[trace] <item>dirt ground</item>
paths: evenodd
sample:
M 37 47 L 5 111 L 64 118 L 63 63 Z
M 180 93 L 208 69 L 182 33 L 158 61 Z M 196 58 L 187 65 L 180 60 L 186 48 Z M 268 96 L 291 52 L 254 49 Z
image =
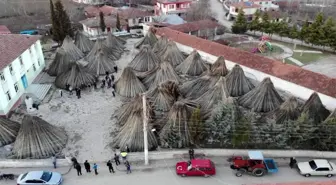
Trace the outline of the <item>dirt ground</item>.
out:
M 0 0 L 0 25 L 6 25 L 14 34 L 22 30 L 29 29 L 36 29 L 38 25 L 49 24 L 51 23 L 50 18 L 50 7 L 49 0 Z M 84 12 L 83 10 L 85 5 L 76 4 L 70 0 L 62 0 L 63 4 L 67 11 L 71 21 L 76 22 L 85 19 Z

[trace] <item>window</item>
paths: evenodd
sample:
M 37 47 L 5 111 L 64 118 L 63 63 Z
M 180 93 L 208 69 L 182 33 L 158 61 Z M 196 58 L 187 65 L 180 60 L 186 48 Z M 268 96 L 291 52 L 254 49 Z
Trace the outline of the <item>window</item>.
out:
M 26 177 L 28 173 L 25 173 L 21 178 L 20 180 L 22 180 Z
M 174 9 L 174 4 L 170 4 L 169 7 L 169 9 Z
M 13 76 L 14 73 L 13 68 L 11 63 L 9 66 L 10 75 L 11 73 Z
M 11 99 L 10 92 L 8 90 L 6 93 L 7 100 L 10 101 Z
M 316 161 L 311 160 L 313 161 L 309 161 L 310 168 L 311 167 L 314 171 L 317 167 L 317 166 L 315 162 Z
M 0 76 L 1 81 L 5 81 L 6 80 L 3 73 L 1 71 Z
M 23 66 L 23 60 L 21 55 L 19 58 L 20 65 Z
M 17 83 L 15 83 L 14 86 L 15 92 L 18 92 L 19 88 Z
M 33 66 L 33 70 L 36 71 L 36 67 L 34 63 Z
M 38 62 L 38 66 L 40 66 L 40 59 L 38 59 L 37 62 Z
M 316 171 L 330 171 L 330 169 L 328 168 L 317 168 Z
M 41 177 L 42 180 L 46 182 L 47 182 L 51 179 L 52 175 L 52 173 L 50 172 L 43 172 L 42 176 Z

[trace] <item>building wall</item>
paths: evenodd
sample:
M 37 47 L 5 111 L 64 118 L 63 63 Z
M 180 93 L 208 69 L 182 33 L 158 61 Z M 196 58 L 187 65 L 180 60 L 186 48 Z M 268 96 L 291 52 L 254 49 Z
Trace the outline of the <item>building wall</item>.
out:
M 279 6 L 272 3 L 272 1 L 255 1 L 254 4 L 257 4 L 261 6 L 261 10 L 268 10 L 266 11 L 273 9 L 278 9 L 279 7 Z
M 104 4 L 105 2 L 105 0 L 73 0 L 74 2 L 86 4 L 95 5 Z
M 5 78 L 6 81 L 0 80 L 0 115 L 4 115 L 8 113 L 12 107 L 19 99 L 25 91 L 25 90 L 22 78 L 25 75 L 27 80 L 27 85 L 30 85 L 36 77 L 43 69 L 45 67 L 45 63 L 41 45 L 40 41 L 38 41 L 24 52 L 9 65 L 2 70 L 1 71 Z M 8 100 L 6 93 L 9 92 L 10 95 L 12 100 Z M 16 92 L 15 88 L 15 84 L 17 85 L 18 89 Z M 12 74 L 10 71 L 10 65 L 12 69 Z M 22 59 L 22 66 L 20 60 L 21 56 Z
M 276 88 L 294 96 L 295 96 L 304 100 L 307 100 L 311 95 L 314 91 L 305 87 L 287 81 L 256 70 L 240 65 L 244 71 L 246 76 L 250 78 L 251 79 L 261 82 L 264 78 L 269 77 L 270 77 L 273 83 Z M 326 107 L 328 110 L 333 111 L 336 107 L 336 98 L 331 97 L 327 95 L 320 93 L 318 93 L 320 98 L 322 102 Z M 217 57 L 213 55 L 200 51 L 199 52 L 203 59 L 207 60 L 208 62 L 213 63 L 216 61 Z M 176 42 L 178 47 L 181 51 L 189 54 L 190 53 L 194 50 L 192 47 L 184 45 L 178 43 L 178 41 L 174 41 Z M 233 68 L 236 63 L 235 62 L 226 60 L 226 65 L 229 70 Z
M 147 17 L 138 18 L 130 19 L 127 20 L 129 27 L 137 26 L 141 26 L 145 23 L 147 23 L 152 22 L 152 18 L 151 16 L 147 16 Z
M 82 26 L 83 24 L 83 29 L 84 33 L 88 36 L 92 36 L 92 37 L 96 36 L 101 35 L 102 32 L 100 28 L 95 28 L 97 27 L 90 28 L 86 26 L 83 23 Z M 115 28 L 110 28 L 110 32 L 112 33 L 117 31 L 117 29 Z M 108 30 L 107 32 L 108 28 L 107 28 L 104 33 L 105 34 L 107 34 Z
M 257 8 L 247 8 L 243 9 L 243 10 L 246 16 L 248 15 L 252 15 L 259 9 Z M 236 8 L 232 6 L 230 8 L 230 14 L 234 16 L 237 16 L 238 14 L 238 10 L 239 10 L 237 7 L 237 13 L 236 10 L 235 12 Z
M 179 8 L 177 8 L 177 4 L 172 3 L 170 4 L 163 4 L 158 2 L 156 6 L 157 6 L 157 11 L 158 11 L 157 15 L 162 15 L 162 14 L 166 15 L 170 13 L 171 12 L 175 12 L 179 10 L 185 10 L 189 8 L 190 8 L 190 3 L 181 3 Z

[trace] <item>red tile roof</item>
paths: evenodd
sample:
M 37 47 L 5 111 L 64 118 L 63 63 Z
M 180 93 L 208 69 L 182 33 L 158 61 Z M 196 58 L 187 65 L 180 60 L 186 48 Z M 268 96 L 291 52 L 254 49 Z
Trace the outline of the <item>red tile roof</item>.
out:
M 102 13 L 106 16 L 112 15 L 112 12 L 117 10 L 115 9 L 117 8 L 115 8 L 111 6 L 109 6 L 105 5 L 101 7 L 93 6 L 88 6 L 84 8 L 85 14 L 88 17 L 94 17 L 98 16 L 100 12 L 104 12 Z
M 193 48 L 210 54 L 216 56 L 222 56 L 228 60 L 247 67 L 293 83 L 332 97 L 336 97 L 336 79 L 328 77 L 324 75 L 312 72 L 299 67 L 287 64 L 277 61 L 258 55 L 241 50 L 203 39 L 167 28 L 155 28 L 154 31 L 156 30 L 156 34 L 161 35 L 165 35 L 167 38 L 179 43 L 189 46 Z
M 169 26 L 170 29 L 182 32 L 187 33 L 195 31 L 209 29 L 213 29 L 220 26 L 218 23 L 210 20 L 203 20 L 199 21 L 189 22 L 188 23 L 177 25 Z
M 230 4 L 230 8 L 231 6 L 237 8 L 242 8 L 246 9 L 251 8 L 259 8 L 262 6 L 252 3 L 254 2 L 240 2 L 236 3 Z
M 127 8 L 123 9 L 119 9 L 116 13 L 115 11 L 114 14 L 115 16 L 117 12 L 121 18 L 126 19 L 140 18 L 144 17 L 153 16 L 154 14 L 148 11 L 144 11 L 136 8 Z
M 8 26 L 2 25 L 0 25 L 0 34 L 9 34 L 12 32 L 6 27 Z
M 0 70 L 4 69 L 5 67 L 11 63 L 18 57 L 26 50 L 38 40 L 40 39 L 40 36 L 23 35 L 17 34 L 5 34 L 1 35 L 0 33 Z
M 80 23 L 90 28 L 100 27 L 100 18 L 98 17 L 90 17 L 92 18 L 88 18 L 79 22 Z M 104 16 L 104 20 L 106 25 L 106 27 L 110 27 L 115 28 L 116 26 L 117 21 L 115 16 Z M 128 24 L 124 21 L 126 20 L 120 20 L 120 24 L 123 26 Z

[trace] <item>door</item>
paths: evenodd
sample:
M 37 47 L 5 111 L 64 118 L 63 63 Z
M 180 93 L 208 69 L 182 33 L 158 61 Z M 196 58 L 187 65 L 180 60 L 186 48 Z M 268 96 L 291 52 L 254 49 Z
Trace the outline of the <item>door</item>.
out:
M 327 175 L 331 173 L 329 168 L 317 168 L 315 171 L 316 175 L 320 175 L 323 176 Z
M 28 82 L 26 76 L 27 75 L 23 75 L 21 78 L 22 83 L 25 90 L 28 86 Z

